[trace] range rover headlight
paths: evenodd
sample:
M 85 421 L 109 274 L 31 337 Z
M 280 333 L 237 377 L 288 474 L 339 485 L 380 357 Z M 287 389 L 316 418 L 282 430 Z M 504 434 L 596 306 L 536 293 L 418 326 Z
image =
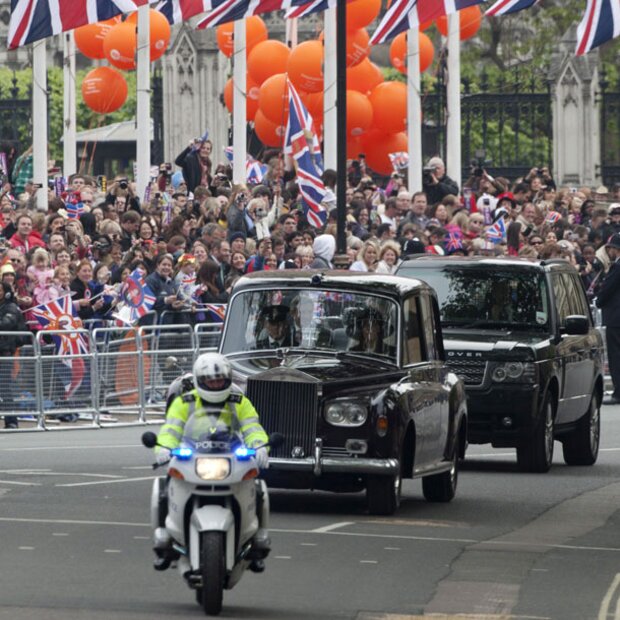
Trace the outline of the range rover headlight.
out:
M 492 372 L 492 380 L 495 382 L 511 382 L 534 383 L 536 379 L 536 368 L 533 363 L 513 361 L 497 365 Z
M 231 468 L 230 459 L 221 457 L 200 457 L 196 459 L 196 475 L 203 480 L 208 480 L 212 481 L 223 480 L 229 476 Z
M 341 400 L 335 401 L 327 405 L 324 416 L 326 421 L 331 425 L 343 427 L 358 427 L 363 425 L 366 421 L 368 417 L 368 407 L 364 402 L 356 401 Z

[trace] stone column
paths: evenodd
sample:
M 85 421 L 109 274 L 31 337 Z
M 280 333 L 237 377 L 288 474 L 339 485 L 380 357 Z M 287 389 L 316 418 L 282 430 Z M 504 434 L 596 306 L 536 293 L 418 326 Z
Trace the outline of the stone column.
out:
M 584 56 L 578 57 L 574 55 L 577 41 L 576 27 L 572 26 L 563 37 L 557 51 L 552 58 L 550 69 L 550 79 L 552 83 L 553 138 L 554 144 L 554 177 L 560 185 L 587 186 L 595 186 L 601 184 L 600 173 L 601 154 L 599 108 L 596 96 L 598 89 L 598 72 L 599 52 L 595 50 Z

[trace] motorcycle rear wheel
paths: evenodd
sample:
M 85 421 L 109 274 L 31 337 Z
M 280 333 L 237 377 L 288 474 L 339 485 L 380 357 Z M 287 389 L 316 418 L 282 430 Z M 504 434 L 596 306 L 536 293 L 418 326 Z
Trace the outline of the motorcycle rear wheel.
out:
M 222 609 L 224 583 L 225 579 L 225 553 L 224 534 L 221 532 L 202 532 L 200 540 L 201 544 L 202 600 L 202 604 L 205 614 L 210 615 L 218 615 Z

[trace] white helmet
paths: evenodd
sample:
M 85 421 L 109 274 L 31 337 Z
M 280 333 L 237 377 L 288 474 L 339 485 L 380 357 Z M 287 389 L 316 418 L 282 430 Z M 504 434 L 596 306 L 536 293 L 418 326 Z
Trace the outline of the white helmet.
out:
M 209 403 L 223 403 L 230 396 L 232 381 L 232 369 L 230 363 L 223 355 L 216 353 L 206 353 L 199 356 L 196 360 L 193 367 L 194 384 L 199 395 L 202 400 Z

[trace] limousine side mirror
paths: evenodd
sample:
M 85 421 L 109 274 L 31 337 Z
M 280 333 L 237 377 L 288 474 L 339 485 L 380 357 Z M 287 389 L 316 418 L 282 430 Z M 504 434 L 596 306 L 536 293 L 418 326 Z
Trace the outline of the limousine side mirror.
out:
M 581 315 L 572 315 L 567 317 L 566 316 L 563 332 L 568 335 L 585 335 L 589 334 L 590 324 L 588 317 Z

